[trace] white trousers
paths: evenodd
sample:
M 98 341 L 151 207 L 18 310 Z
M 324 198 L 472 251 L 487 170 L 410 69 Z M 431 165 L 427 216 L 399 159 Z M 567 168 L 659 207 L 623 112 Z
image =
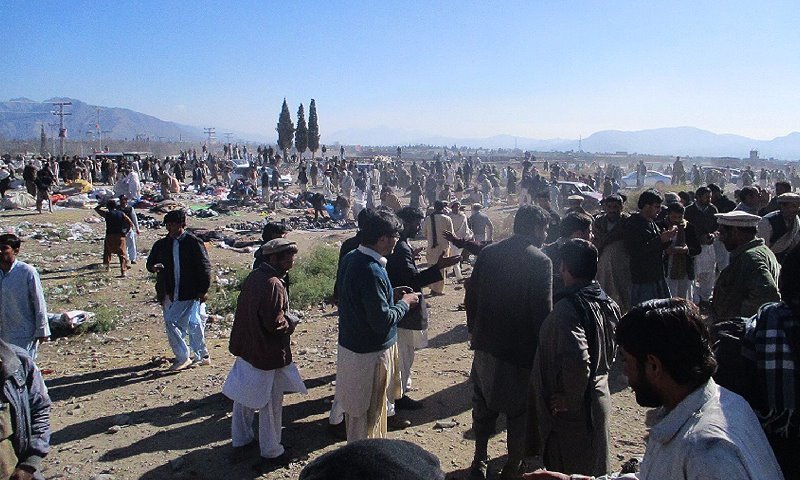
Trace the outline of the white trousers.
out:
M 136 232 L 132 229 L 126 233 L 126 243 L 127 253 L 129 261 L 133 262 L 137 260 L 136 237 Z
M 258 436 L 261 456 L 265 458 L 275 458 L 284 453 L 284 448 L 281 443 L 282 412 L 283 392 L 277 389 L 273 389 L 272 397 L 267 405 L 259 411 Z M 234 401 L 231 426 L 233 447 L 240 447 L 248 444 L 254 440 L 255 436 L 253 423 L 256 410 L 247 407 Z
M 667 279 L 667 283 L 672 297 L 677 297 L 692 300 L 692 281 L 687 278 L 683 279 Z

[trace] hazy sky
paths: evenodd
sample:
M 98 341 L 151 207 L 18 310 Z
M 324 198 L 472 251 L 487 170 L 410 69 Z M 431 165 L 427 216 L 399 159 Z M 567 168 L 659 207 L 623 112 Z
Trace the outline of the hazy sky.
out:
M 282 99 L 286 97 L 294 118 L 299 103 L 316 99 L 323 137 L 337 130 L 381 125 L 456 137 L 484 137 L 503 133 L 534 138 L 575 138 L 606 129 L 634 130 L 671 126 L 694 126 L 712 131 L 768 139 L 800 129 L 800 5 L 795 1 L 592 1 L 548 0 L 508 1 L 295 2 L 263 1 L 0 1 L 0 100 L 23 96 L 39 101 L 55 96 L 69 96 L 93 104 L 124 107 L 182 123 L 273 135 Z

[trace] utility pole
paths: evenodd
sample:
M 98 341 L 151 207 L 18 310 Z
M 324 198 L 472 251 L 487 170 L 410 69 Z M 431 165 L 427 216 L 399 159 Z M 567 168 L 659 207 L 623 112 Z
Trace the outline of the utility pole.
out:
M 68 112 L 64 112 L 64 106 L 71 106 L 73 102 L 49 102 L 58 108 L 58 111 L 51 111 L 52 114 L 59 117 L 59 156 L 64 156 L 64 148 L 67 132 L 64 126 L 64 116 L 73 115 Z
M 226 143 L 228 143 L 229 145 L 232 135 L 233 137 L 233 133 L 231 132 L 225 132 L 224 134 L 226 138 Z
M 100 118 L 100 110 L 101 110 L 98 106 L 96 109 L 96 121 L 95 128 L 98 144 L 98 151 L 102 151 L 102 136 L 99 118 Z
M 210 152 L 210 148 L 211 146 L 212 140 L 216 139 L 216 131 L 215 127 L 205 127 L 204 130 L 204 134 L 208 137 L 206 146 L 207 146 L 209 152 Z

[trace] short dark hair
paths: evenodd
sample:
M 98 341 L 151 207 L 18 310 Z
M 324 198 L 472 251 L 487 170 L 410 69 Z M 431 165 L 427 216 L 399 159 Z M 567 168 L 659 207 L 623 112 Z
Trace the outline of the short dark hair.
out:
M 550 192 L 547 190 L 540 190 L 535 194 L 535 198 L 545 198 L 549 200 L 550 198 Z
M 641 193 L 638 200 L 637 205 L 638 208 L 641 209 L 648 205 L 655 204 L 663 204 L 663 198 L 656 190 L 650 189 Z
M 382 236 L 399 235 L 403 228 L 399 219 L 392 211 L 378 210 L 368 211 L 364 218 L 361 226 L 360 235 L 361 245 L 373 245 L 377 243 Z
M 709 190 L 719 192 L 717 193 L 721 193 L 721 188 L 717 185 L 713 183 L 710 183 L 708 186 Z
M 708 193 L 712 193 L 710 187 L 702 186 L 695 191 L 695 197 L 698 197 Z
M 425 216 L 421 209 L 417 207 L 407 206 L 399 210 L 396 214 L 400 220 L 406 222 L 410 222 L 414 220 L 422 220 Z
M 790 192 L 792 191 L 792 187 L 789 181 L 777 181 L 775 184 L 775 188 L 777 192 L 778 188 L 779 187 L 780 187 Z
M 712 352 L 708 330 L 701 317 L 698 307 L 690 301 L 680 298 L 649 300 L 635 306 L 621 318 L 616 333 L 617 342 L 629 354 L 636 358 L 638 362 L 643 363 L 648 355 L 653 355 L 659 359 L 667 372 L 677 383 L 695 388 L 706 382 L 716 371 L 717 363 Z
M 435 212 L 439 212 L 444 210 L 447 205 L 447 203 L 441 200 L 436 200 L 433 205 L 433 208 Z
M 8 233 L 0 235 L 0 245 L 7 245 L 14 250 L 18 250 L 20 248 L 21 242 L 20 238 L 16 235 L 12 233 Z
M 562 220 L 560 224 L 560 237 L 567 237 L 576 232 L 583 232 L 590 228 L 592 224 L 592 217 L 581 212 L 569 212 Z
M 667 206 L 667 213 L 677 213 L 684 214 L 685 212 L 685 208 L 682 204 L 678 203 L 672 203 Z
M 739 198 L 743 200 L 747 197 L 754 196 L 758 197 L 759 196 L 760 196 L 759 190 L 755 187 L 751 186 L 746 186 L 741 189 L 739 194 Z
M 549 214 L 543 208 L 536 205 L 527 204 L 520 207 L 516 212 L 513 225 L 513 233 L 521 235 L 533 235 L 537 230 L 546 228 L 549 222 Z
M 262 228 L 262 239 L 266 242 L 273 239 L 279 238 L 293 229 L 290 226 L 282 222 L 269 222 Z
M 164 217 L 164 222 L 165 224 L 169 223 L 186 224 L 186 213 L 182 208 L 177 210 L 168 211 Z
M 584 239 L 576 238 L 566 241 L 561 247 L 561 260 L 565 268 L 575 278 L 586 280 L 594 280 L 597 274 L 598 252 L 596 247 L 590 242 Z

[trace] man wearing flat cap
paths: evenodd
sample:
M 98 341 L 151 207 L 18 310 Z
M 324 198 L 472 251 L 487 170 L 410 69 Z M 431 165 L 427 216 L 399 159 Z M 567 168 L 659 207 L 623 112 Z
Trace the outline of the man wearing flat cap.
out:
M 184 369 L 192 365 L 209 365 L 210 361 L 204 338 L 204 328 L 200 315 L 200 304 L 205 302 L 210 284 L 210 262 L 203 241 L 186 231 L 186 213 L 182 210 L 174 210 L 165 215 L 164 220 L 168 235 L 154 243 L 147 260 L 146 267 L 149 272 L 156 274 L 156 288 L 157 298 L 163 308 L 166 331 L 169 343 L 176 358 L 169 370 L 175 371 Z M 184 338 L 188 334 L 190 346 L 186 345 Z
M 783 193 L 777 197 L 778 210 L 769 213 L 762 218 L 758 225 L 758 235 L 763 238 L 766 244 L 774 253 L 778 261 L 782 263 L 787 254 L 800 243 L 800 219 L 797 214 L 800 209 L 800 194 L 794 193 Z
M 779 265 L 774 253 L 765 245 L 764 239 L 755 237 L 761 217 L 742 211 L 735 211 L 716 215 L 719 227 L 719 237 L 730 255 L 730 263 L 719 275 L 713 290 L 713 309 L 717 322 L 739 317 L 749 317 L 756 314 L 762 304 L 781 300 L 777 285 Z
M 229 351 L 237 357 L 223 388 L 223 393 L 234 401 L 232 420 L 232 444 L 236 454 L 241 454 L 255 439 L 253 424 L 255 412 L 259 411 L 258 441 L 261 457 L 268 463 L 274 465 L 288 465 L 289 457 L 281 443 L 283 394 L 292 392 L 307 393 L 297 368 L 292 359 L 290 337 L 297 324 L 296 318 L 289 314 L 289 301 L 285 281 L 286 274 L 292 267 L 298 250 L 295 242 L 282 238 L 267 241 L 260 249 L 264 261 L 248 275 L 241 288 L 230 337 Z

